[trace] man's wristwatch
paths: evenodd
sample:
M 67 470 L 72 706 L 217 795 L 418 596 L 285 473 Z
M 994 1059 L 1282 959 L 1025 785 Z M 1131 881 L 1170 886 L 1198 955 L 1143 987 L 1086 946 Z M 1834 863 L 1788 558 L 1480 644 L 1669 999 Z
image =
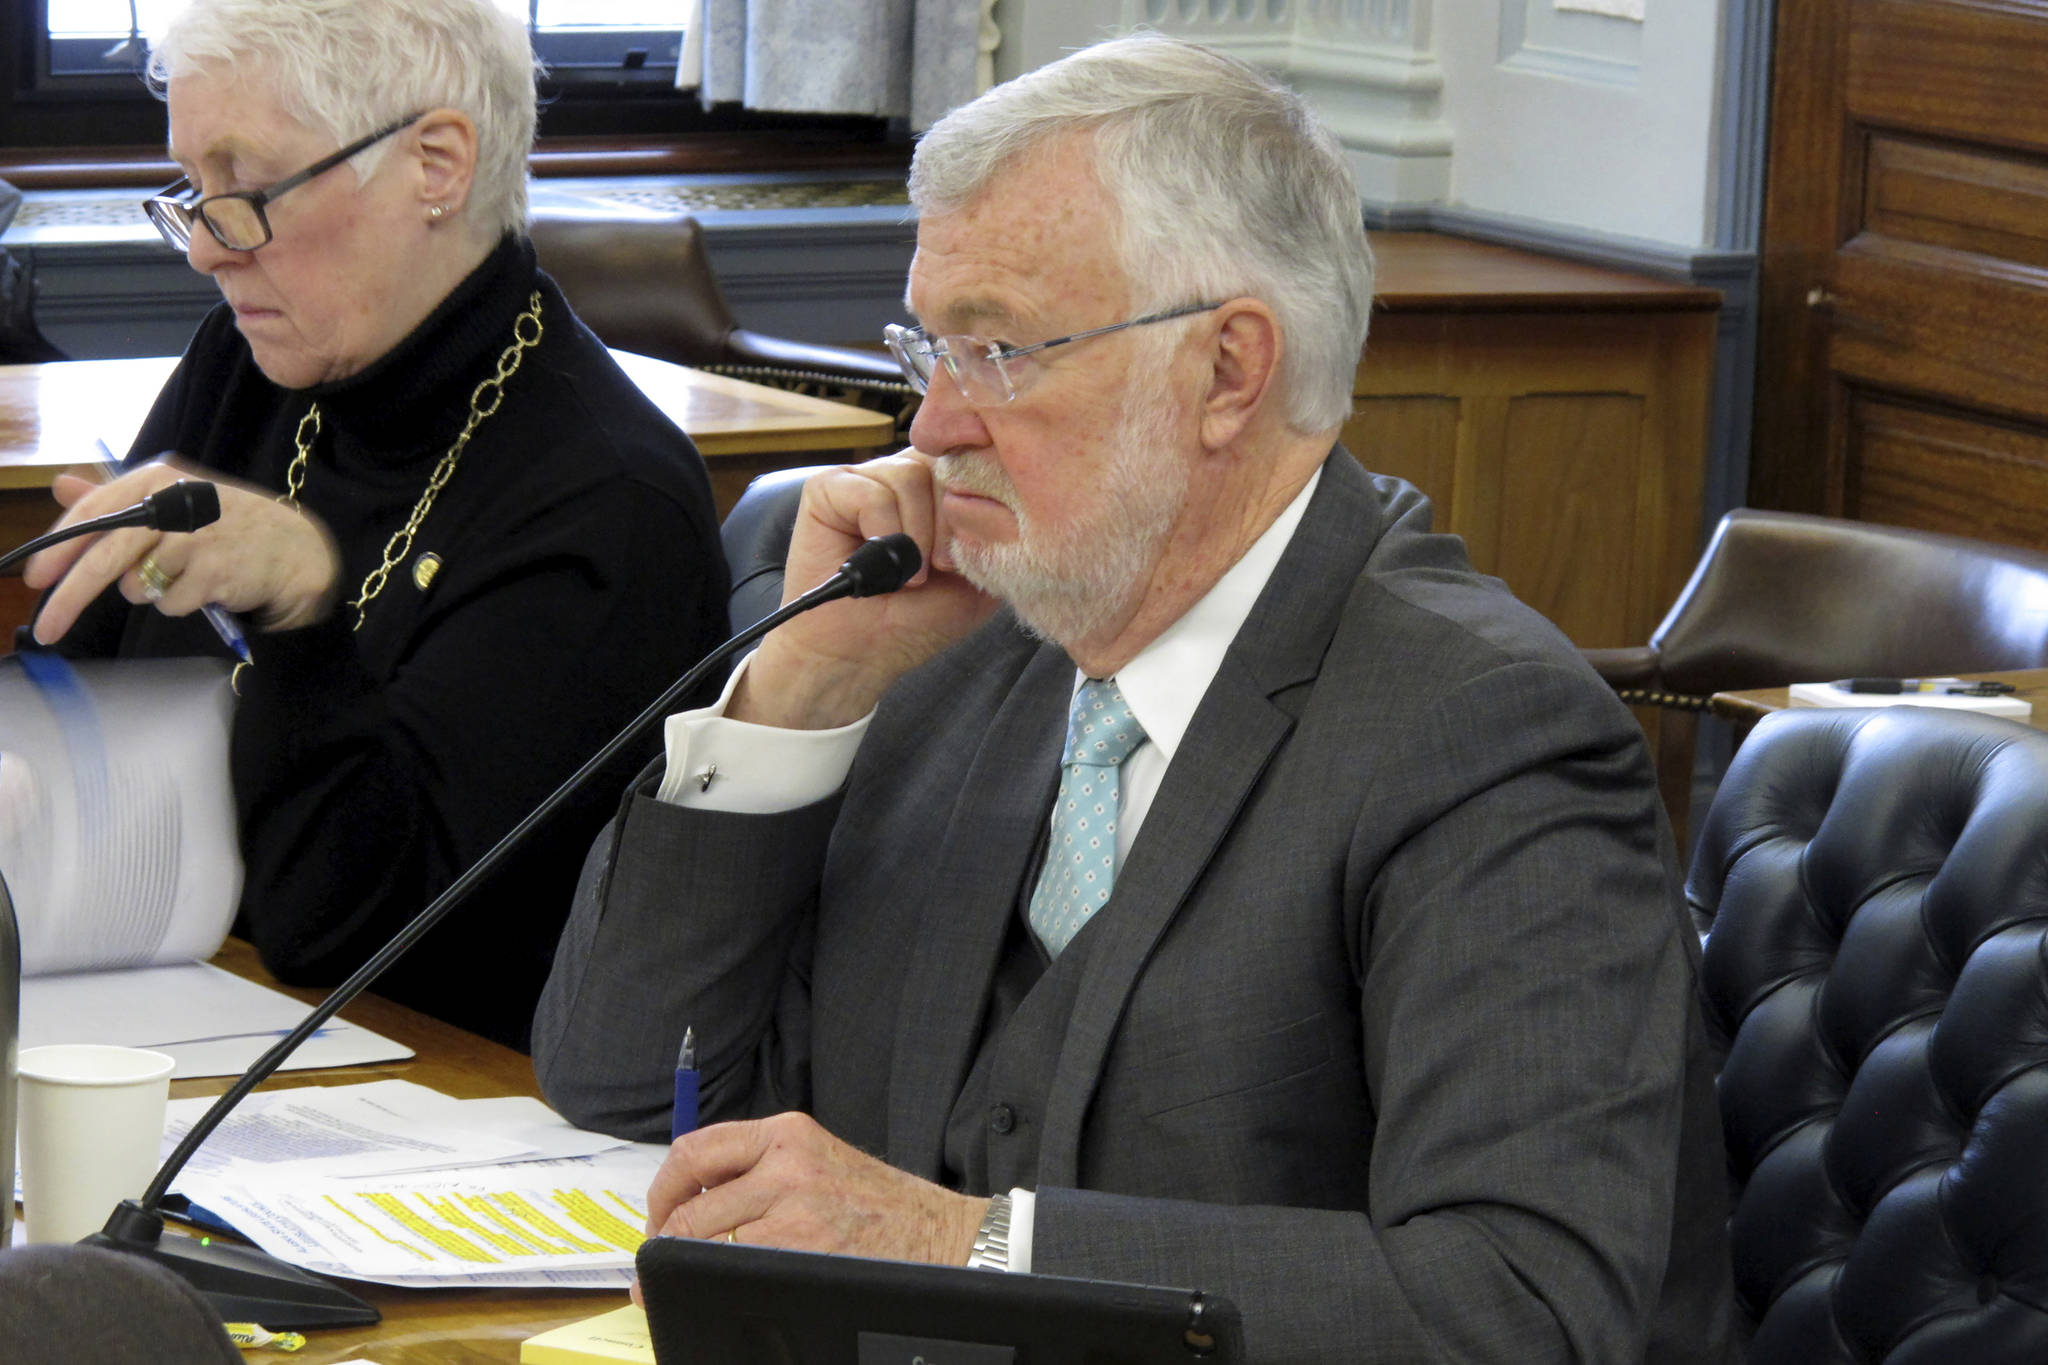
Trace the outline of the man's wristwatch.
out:
M 976 1232 L 967 1266 L 1002 1271 L 1008 1270 L 1010 1256 L 1010 1235 L 1013 1199 L 1007 1194 L 998 1194 L 991 1197 L 986 1211 Z

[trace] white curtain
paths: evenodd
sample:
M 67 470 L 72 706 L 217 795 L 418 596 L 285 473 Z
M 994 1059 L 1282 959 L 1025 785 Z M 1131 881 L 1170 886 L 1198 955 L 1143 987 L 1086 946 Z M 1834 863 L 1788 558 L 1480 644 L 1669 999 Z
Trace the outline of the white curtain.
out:
M 920 130 L 979 92 L 977 73 L 985 0 L 702 0 L 701 96 L 707 104 L 738 100 L 750 108 L 783 112 L 850 113 L 906 118 Z

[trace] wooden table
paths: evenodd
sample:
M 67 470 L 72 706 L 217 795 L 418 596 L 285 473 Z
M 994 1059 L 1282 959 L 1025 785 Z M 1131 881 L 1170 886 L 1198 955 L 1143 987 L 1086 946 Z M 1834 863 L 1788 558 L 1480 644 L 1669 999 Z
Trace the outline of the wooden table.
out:
M 1764 716 L 1789 706 L 1789 688 L 1779 687 L 1735 692 L 1715 693 L 1710 700 L 1711 713 L 1733 724 L 1740 736 Z M 2035 729 L 2048 729 L 2048 669 L 1978 672 L 1956 675 L 1968 679 L 1982 679 L 2006 682 L 2014 687 L 2019 698 L 2030 703 L 2034 707 L 2028 723 Z
M 177 360 L 173 356 L 0 366 L 0 550 L 20 544 L 47 529 L 59 511 L 47 492 L 54 475 L 68 467 L 96 462 L 95 439 L 123 454 Z M 890 415 L 703 372 L 639 354 L 615 350 L 612 354 L 643 392 L 691 437 L 708 465 L 718 514 L 721 520 L 756 474 L 804 461 L 790 452 L 816 452 L 817 461 L 860 457 L 891 440 L 894 420 Z M 35 601 L 15 575 L 0 577 L 0 631 L 8 632 L 29 618 Z
M 247 1360 L 316 1365 L 366 1358 L 380 1365 L 482 1365 L 486 1362 L 517 1362 L 521 1341 L 542 1331 L 624 1305 L 624 1293 L 556 1290 L 413 1290 L 345 1281 L 345 1287 L 378 1307 L 385 1319 L 374 1327 L 325 1329 L 309 1333 L 306 1349 L 291 1356 L 252 1350 Z M 344 1018 L 413 1047 L 419 1055 L 407 1061 L 326 1070 L 281 1073 L 265 1083 L 265 1090 L 305 1085 L 347 1085 L 387 1078 L 407 1079 L 462 1099 L 539 1094 L 529 1059 L 517 1052 L 373 995 L 364 995 L 342 1012 Z M 324 997 L 324 991 L 275 986 L 249 944 L 231 938 L 215 962 L 311 1004 Z M 172 1082 L 173 1097 L 217 1094 L 227 1089 L 227 1078 Z
M 95 437 L 123 453 L 176 362 L 174 356 L 0 366 L 0 490 L 46 489 L 56 471 L 93 459 Z M 612 351 L 621 366 L 657 406 L 689 434 L 716 474 L 723 460 L 782 451 L 867 450 L 888 441 L 894 422 L 889 415 L 711 374 L 632 352 Z

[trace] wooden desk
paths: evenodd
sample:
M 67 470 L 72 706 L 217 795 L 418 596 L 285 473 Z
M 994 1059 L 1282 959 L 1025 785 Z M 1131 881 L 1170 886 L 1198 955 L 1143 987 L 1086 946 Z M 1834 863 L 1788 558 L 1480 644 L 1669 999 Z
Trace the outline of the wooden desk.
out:
M 1782 687 L 1713 694 L 1710 700 L 1711 713 L 1733 724 L 1739 737 L 1764 716 L 1789 707 L 1789 689 Z M 2048 669 L 1960 674 L 1965 678 L 2002 681 L 2013 685 L 2019 698 L 2030 703 L 2034 707 L 2028 723 L 2034 728 L 2048 730 Z
M 379 1307 L 385 1320 L 373 1327 L 326 1329 L 308 1333 L 308 1347 L 290 1356 L 251 1351 L 249 1359 L 318 1365 L 366 1357 L 380 1365 L 483 1365 L 487 1362 L 517 1363 L 520 1342 L 539 1332 L 623 1305 L 624 1294 L 558 1290 L 411 1290 L 346 1281 L 347 1288 Z M 364 995 L 342 1012 L 345 1018 L 412 1046 L 419 1055 L 408 1061 L 317 1071 L 282 1073 L 264 1084 L 266 1089 L 305 1085 L 342 1085 L 400 1077 L 463 1099 L 539 1093 L 528 1057 L 373 995 Z M 323 991 L 275 987 L 248 944 L 231 938 L 215 963 L 312 1004 L 325 996 Z M 173 1096 L 221 1094 L 228 1084 L 225 1078 L 172 1082 Z
M 0 549 L 21 544 L 48 528 L 59 510 L 46 491 L 55 475 L 67 467 L 95 461 L 94 440 L 102 439 L 117 452 L 124 453 L 177 360 L 173 356 L 0 366 Z M 765 470 L 834 458 L 859 458 L 892 439 L 893 420 L 889 415 L 699 371 L 654 358 L 615 350 L 614 357 L 651 400 L 693 438 L 708 467 L 721 520 L 754 477 Z M 0 577 L 0 632 L 10 632 L 29 618 L 35 601 L 15 575 Z
M 0 490 L 46 489 L 56 471 L 92 459 L 94 438 L 102 438 L 118 452 L 126 448 L 176 362 L 173 356 L 0 366 Z M 650 399 L 691 436 L 716 474 L 722 460 L 770 452 L 868 449 L 888 441 L 893 425 L 888 415 L 695 370 L 650 357 L 614 350 L 614 358 Z

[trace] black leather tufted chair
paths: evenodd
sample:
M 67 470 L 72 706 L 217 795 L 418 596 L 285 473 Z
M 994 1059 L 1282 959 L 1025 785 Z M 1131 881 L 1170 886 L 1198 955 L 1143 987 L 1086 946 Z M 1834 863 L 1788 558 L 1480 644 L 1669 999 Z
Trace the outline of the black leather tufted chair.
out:
M 785 562 L 804 481 L 829 466 L 809 466 L 765 473 L 751 482 L 724 521 L 721 534 L 732 582 L 729 604 L 729 623 L 735 635 L 765 617 L 782 604 Z
M 1731 1226 L 1737 1295 L 1756 1323 L 1751 1365 L 2048 1362 L 2048 735 L 2003 720 L 1906 706 L 1876 711 L 1787 711 L 1765 718 L 1740 750 L 1711 809 L 1686 892 L 1708 935 L 1702 977 L 1706 1014 L 1728 1048 L 1718 1090 L 1738 1198 Z

